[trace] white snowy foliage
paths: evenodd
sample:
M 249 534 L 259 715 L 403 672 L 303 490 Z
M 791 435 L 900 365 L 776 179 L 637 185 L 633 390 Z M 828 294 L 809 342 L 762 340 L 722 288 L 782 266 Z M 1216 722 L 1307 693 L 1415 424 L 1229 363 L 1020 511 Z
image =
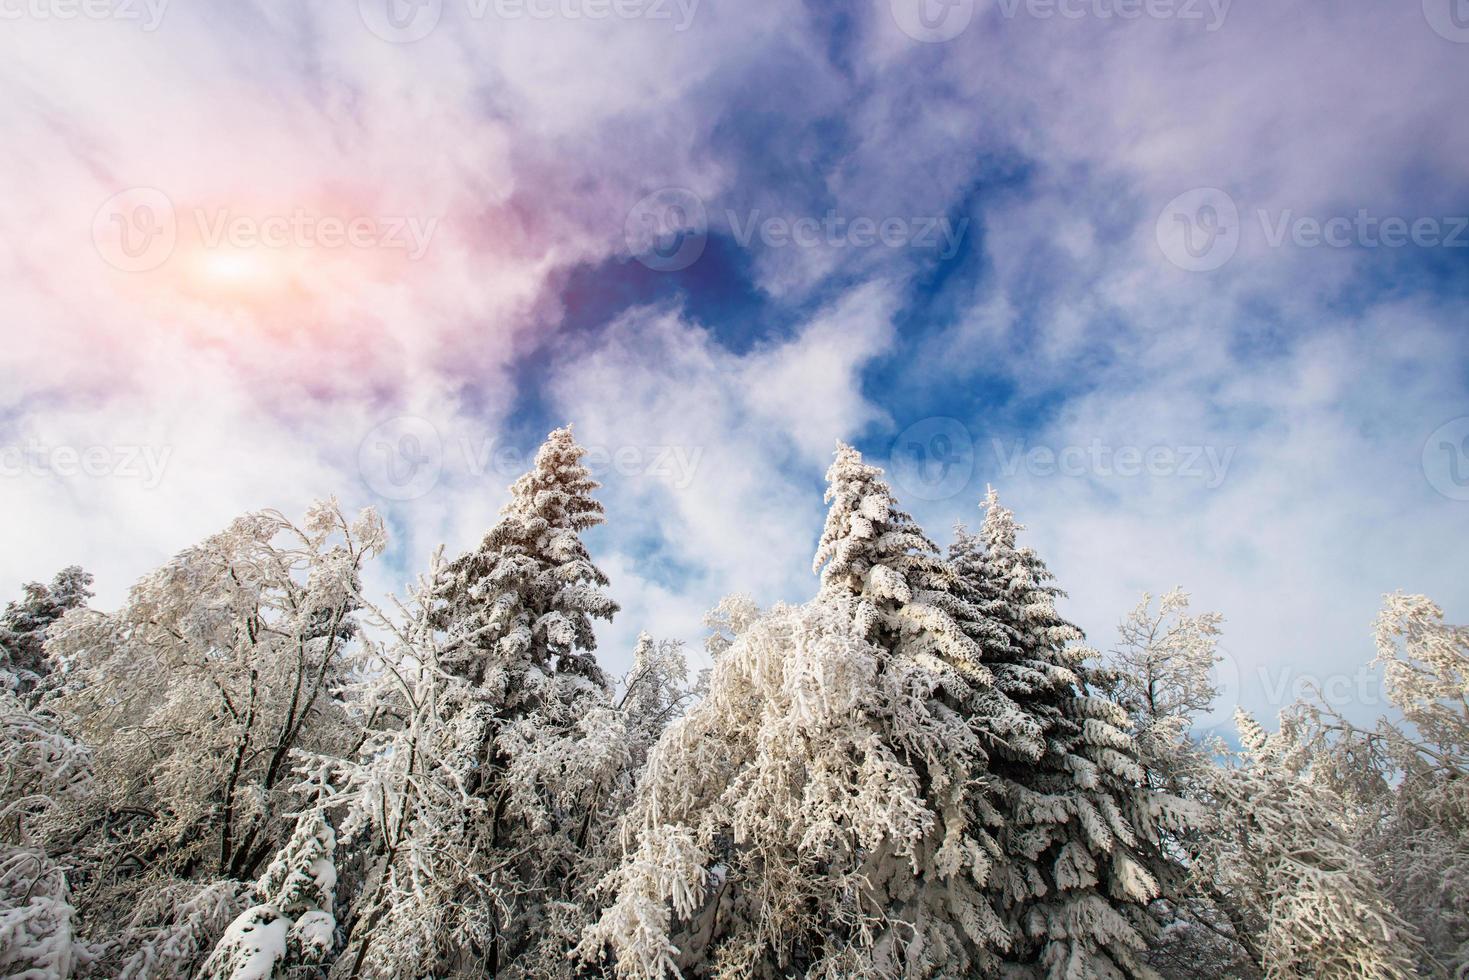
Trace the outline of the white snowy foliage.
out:
M 53 980 L 67 977 L 91 959 L 91 951 L 78 935 L 76 916 L 64 870 L 37 849 L 0 845 L 0 974 L 15 980 Z
M 284 974 L 288 968 L 320 964 L 326 960 L 335 945 L 336 834 L 322 806 L 316 806 L 299 816 L 291 838 L 254 885 L 256 903 L 240 914 L 229 926 L 202 969 L 203 975 L 218 980 L 263 980 Z M 323 784 L 318 788 L 323 800 L 328 788 Z
M 1420 943 L 1412 928 L 1398 916 L 1383 891 L 1368 858 L 1355 846 L 1346 826 L 1344 803 L 1331 791 L 1299 776 L 1284 760 L 1291 747 L 1287 736 L 1268 733 L 1242 711 L 1237 718 L 1243 748 L 1226 767 L 1214 767 L 1205 778 L 1214 825 L 1192 865 L 1196 884 L 1217 891 L 1240 921 L 1246 941 L 1258 947 L 1258 961 L 1266 978 L 1333 980 L 1384 980 L 1414 976 L 1413 957 Z
M 210 867 L 219 875 L 251 877 L 288 834 L 279 814 L 290 798 L 286 784 L 293 749 L 324 750 L 346 741 L 345 718 L 333 697 L 355 629 L 353 620 L 361 568 L 386 545 L 383 524 L 370 510 L 349 522 L 331 501 L 315 504 L 300 529 L 273 511 L 249 515 L 181 554 L 134 586 L 125 609 L 111 615 L 80 610 L 67 616 L 52 632 L 51 643 L 70 666 L 80 686 L 56 697 L 55 704 L 76 717 L 79 731 L 95 748 L 109 806 L 140 811 L 132 826 L 136 851 L 156 854 L 171 869 Z
M 920 664 L 895 659 L 860 635 L 854 599 L 830 595 L 802 606 L 779 606 L 744 628 L 716 662 L 708 696 L 671 727 L 655 749 L 626 822 L 626 858 L 604 885 L 613 900 L 582 944 L 590 959 L 610 947 L 619 976 L 657 979 L 675 964 L 712 976 L 779 976 L 796 967 L 814 976 L 860 963 L 871 976 L 928 975 L 979 963 L 1006 938 L 981 892 L 996 848 L 981 822 L 987 811 L 975 772 L 982 751 L 964 719 L 937 700 L 938 679 Z
M 1391 595 L 1377 625 L 1378 657 L 1394 716 L 1361 730 L 1316 703 L 1291 708 L 1274 734 L 1241 716 L 1241 752 L 1197 741 L 1190 727 L 1214 700 L 1220 616 L 1193 612 L 1182 590 L 1142 598 L 1103 665 L 1057 608 L 1064 593 L 991 490 L 982 526 L 941 553 L 855 448 L 840 446 L 831 467 L 814 599 L 764 610 L 736 595 L 708 614 L 710 669 L 691 681 L 681 640 L 639 636 L 628 674 L 615 684 L 596 661 L 593 623 L 618 611 L 581 535 L 604 519 L 570 428 L 552 431 L 481 544 L 449 563 L 438 555 L 403 600 L 379 605 L 360 594 L 363 566 L 386 547 L 383 524 L 370 512 L 348 521 L 332 501 L 314 506 L 300 528 L 273 511 L 246 515 L 141 580 L 117 613 L 84 609 L 91 577 L 73 567 L 9 605 L 0 619 L 0 976 L 264 979 L 489 976 L 511 980 L 630 979 L 1121 980 L 1155 975 L 1276 980 L 1397 980 L 1412 975 L 1469 978 L 1469 633 L 1423 596 Z

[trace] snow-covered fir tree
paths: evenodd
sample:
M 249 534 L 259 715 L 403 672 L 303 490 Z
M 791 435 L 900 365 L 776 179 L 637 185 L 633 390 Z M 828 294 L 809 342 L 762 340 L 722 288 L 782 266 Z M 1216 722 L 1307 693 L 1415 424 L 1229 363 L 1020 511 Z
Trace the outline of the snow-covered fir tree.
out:
M 9 603 L 0 618 L 0 687 L 25 695 L 33 691 L 52 670 L 44 646 L 46 630 L 70 610 L 83 606 L 92 595 L 90 588 L 93 577 L 77 566 L 69 566 L 56 574 L 49 586 L 35 581 L 26 585 L 23 598 Z
M 581 927 L 582 858 L 608 818 L 631 751 L 624 719 L 612 704 L 611 684 L 595 660 L 592 618 L 609 618 L 618 607 L 602 591 L 608 580 L 592 562 L 579 535 L 602 521 L 602 506 L 589 495 L 596 489 L 569 429 L 557 429 L 538 451 L 533 469 L 512 486 L 510 502 L 477 549 L 433 571 L 400 625 L 381 620 L 394 639 L 378 655 L 378 674 L 359 698 L 376 722 L 347 775 L 349 810 L 342 830 L 372 847 L 367 876 L 353 916 L 343 969 L 378 976 L 481 970 L 499 976 L 538 975 L 567 969 L 565 954 Z
M 463 662 L 459 669 L 472 682 L 496 693 L 503 712 L 528 713 L 541 705 L 545 677 L 583 677 L 592 688 L 607 689 L 610 681 L 596 662 L 593 619 L 610 619 L 619 607 L 603 592 L 609 580 L 592 562 L 580 534 L 603 522 L 604 507 L 590 495 L 599 487 L 581 461 L 586 450 L 576 444 L 570 426 L 552 431 L 538 451 L 532 469 L 511 486 L 511 500 L 477 548 L 451 562 L 440 575 L 441 625 L 448 636 L 444 649 Z
M 316 774 L 317 786 L 312 787 L 313 806 L 298 815 L 292 836 L 256 882 L 253 897 L 257 900 L 231 923 L 202 968 L 202 975 L 217 980 L 264 980 L 269 977 L 303 975 L 326 960 L 335 947 L 336 835 L 323 805 L 328 798 L 327 773 Z
M 593 963 L 614 962 L 617 976 L 654 980 L 677 970 L 690 977 L 969 976 L 988 965 L 1005 936 L 981 889 L 994 859 L 974 774 L 984 763 L 978 736 L 939 698 L 940 679 L 933 670 L 874 645 L 858 626 L 858 600 L 836 594 L 798 606 L 780 606 L 747 623 L 715 661 L 708 696 L 671 727 L 655 748 L 624 826 L 625 858 L 604 884 L 608 905 L 582 945 L 582 954 Z
M 1126 711 L 1111 698 L 1078 629 L 1060 617 L 1054 603 L 1062 594 L 1041 557 L 1016 541 L 1020 526 L 991 489 L 978 535 L 960 529 L 949 559 L 973 595 L 970 603 L 989 621 L 977 627 L 998 692 L 1025 713 L 1025 737 L 996 744 L 987 773 L 999 793 L 1001 817 L 996 833 L 1003 855 L 989 885 L 1012 941 L 1004 957 L 1009 973 L 1067 979 L 1147 975 L 1144 953 L 1154 928 L 1146 908 L 1181 872 L 1164 849 L 1164 832 L 1180 832 L 1199 816 L 1189 802 L 1149 786 Z

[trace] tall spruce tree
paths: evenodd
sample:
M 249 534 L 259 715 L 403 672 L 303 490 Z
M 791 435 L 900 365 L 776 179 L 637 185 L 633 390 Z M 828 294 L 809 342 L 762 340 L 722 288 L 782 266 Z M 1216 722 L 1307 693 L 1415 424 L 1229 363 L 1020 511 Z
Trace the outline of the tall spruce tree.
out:
M 592 959 L 610 948 L 618 975 L 655 980 L 671 969 L 709 977 L 928 977 L 976 975 L 993 970 L 1008 939 L 984 890 L 1000 849 L 992 834 L 998 820 L 985 775 L 988 745 L 1000 724 L 989 715 L 992 687 L 979 645 L 959 625 L 975 615 L 956 591 L 957 579 L 912 518 L 900 511 L 879 469 L 865 464 L 854 449 L 841 445 L 828 475 L 830 512 L 815 559 L 823 582 L 818 597 L 799 607 L 780 606 L 761 616 L 742 615 L 720 639 L 708 696 L 670 729 L 654 750 L 627 820 L 625 858 L 606 883 L 614 898 L 581 947 Z
M 580 929 L 581 861 L 589 838 L 597 831 L 628 756 L 626 725 L 611 703 L 610 685 L 594 657 L 593 618 L 610 618 L 618 608 L 601 590 L 609 580 L 592 562 L 580 534 L 602 521 L 602 506 L 589 495 L 597 486 L 580 461 L 585 453 L 567 427 L 552 432 L 536 456 L 534 467 L 511 487 L 511 499 L 478 548 L 433 571 L 402 622 L 387 623 L 390 642 L 375 654 L 384 671 L 369 681 L 360 698 L 382 719 L 348 769 L 344 834 L 373 850 L 350 922 L 349 947 L 337 966 L 347 975 L 394 976 L 486 971 L 495 976 L 548 976 L 566 968 L 565 954 Z
M 988 663 L 1000 691 L 1020 706 L 1039 728 L 1040 738 L 1020 754 L 1005 745 L 992 753 L 990 773 L 1000 792 L 1004 817 L 997 834 L 1005 856 L 991 883 L 993 899 L 1014 940 L 1005 958 L 1009 973 L 1060 980 L 1152 975 L 1142 958 L 1152 925 L 1145 909 L 1159 894 L 1161 880 L 1177 873 L 1161 848 L 1160 827 L 1184 828 L 1193 814 L 1188 803 L 1147 788 L 1126 712 L 1102 693 L 1080 631 L 1057 613 L 1054 602 L 1063 595 L 1040 556 L 1016 543 L 1019 526 L 991 489 L 986 501 L 986 516 L 977 537 L 961 530 L 950 552 L 951 561 L 972 592 L 972 604 L 1001 627 L 1008 642 L 987 644 Z M 981 635 L 996 636 L 993 624 L 973 627 Z
M 607 690 L 610 680 L 597 664 L 592 619 L 610 619 L 619 608 L 602 590 L 610 582 L 591 560 L 580 534 L 604 521 L 604 507 L 590 495 L 598 486 L 581 461 L 586 451 L 576 444 L 570 426 L 552 431 L 536 455 L 533 468 L 511 486 L 511 500 L 478 547 L 450 563 L 439 577 L 440 623 L 447 634 L 446 649 L 456 652 L 465 678 L 498 694 L 502 714 L 524 714 L 539 707 L 546 679 L 555 676 L 584 678 L 596 689 Z

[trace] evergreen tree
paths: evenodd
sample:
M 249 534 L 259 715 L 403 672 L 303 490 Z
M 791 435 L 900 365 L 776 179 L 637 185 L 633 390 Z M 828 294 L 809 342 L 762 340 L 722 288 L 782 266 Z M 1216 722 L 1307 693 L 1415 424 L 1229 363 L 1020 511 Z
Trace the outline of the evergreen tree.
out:
M 46 630 L 67 612 L 83 606 L 92 595 L 90 588 L 93 577 L 77 566 L 69 566 L 56 574 L 49 586 L 34 581 L 24 587 L 24 598 L 9 603 L 0 619 L 0 686 L 23 696 L 33 691 L 50 672 L 51 666 L 46 655 L 45 644 Z
M 524 714 L 541 707 L 547 679 L 553 675 L 584 678 L 593 689 L 608 690 L 610 682 L 595 660 L 593 618 L 610 619 L 619 608 L 603 591 L 609 580 L 592 562 L 580 534 L 603 522 L 604 507 L 590 495 L 598 486 L 581 462 L 586 450 L 576 444 L 569 426 L 552 431 L 538 451 L 532 469 L 511 486 L 511 499 L 478 548 L 451 562 L 440 576 L 437 593 L 442 603 L 438 624 L 447 632 L 446 649 L 454 652 L 455 666 L 470 682 L 493 691 L 504 713 Z
M 815 561 L 823 582 L 813 602 L 756 616 L 727 602 L 721 610 L 709 696 L 668 732 L 653 753 L 626 826 L 626 856 L 607 884 L 615 899 L 582 945 L 589 957 L 611 948 L 619 975 L 653 979 L 671 967 L 717 977 L 840 976 L 942 976 L 979 972 L 997 965 L 996 951 L 1009 941 L 984 892 L 999 847 L 990 833 L 998 818 L 988 799 L 987 754 L 996 732 L 1006 728 L 979 645 L 960 624 L 977 616 L 958 592 L 958 580 L 911 517 L 899 511 L 880 469 L 867 465 L 852 447 L 840 446 L 828 475 L 831 507 Z
M 373 847 L 345 961 L 351 972 L 379 976 L 485 970 L 499 977 L 567 969 L 564 955 L 580 927 L 581 874 L 588 844 L 605 820 L 630 752 L 624 719 L 611 703 L 611 685 L 594 658 L 593 618 L 610 618 L 618 607 L 601 591 L 608 579 L 592 562 L 579 535 L 602 521 L 602 506 L 589 495 L 597 486 L 580 461 L 585 452 L 565 427 L 552 432 L 537 454 L 533 469 L 512 486 L 510 502 L 477 549 L 435 570 L 402 624 L 381 618 L 393 641 L 377 654 L 380 676 L 370 680 L 361 700 L 389 724 L 376 725 L 349 768 L 346 831 Z
M 997 623 L 1009 642 L 987 645 L 988 663 L 1000 692 L 1020 706 L 1032 723 L 1036 738 L 1002 743 L 991 755 L 990 774 L 1000 794 L 1003 817 L 997 833 L 1004 856 L 990 889 L 1014 941 L 1005 958 L 1010 971 L 1054 980 L 1147 975 L 1142 955 L 1152 929 L 1146 906 L 1160 894 L 1160 880 L 1177 878 L 1179 869 L 1165 856 L 1160 830 L 1185 828 L 1193 811 L 1185 801 L 1148 788 L 1125 710 L 1105 696 L 1101 678 L 1088 662 L 1093 652 L 1077 645 L 1083 634 L 1056 612 L 1055 601 L 1063 595 L 1041 557 L 1016 542 L 1020 527 L 991 489 L 986 502 L 986 517 L 977 537 L 961 531 L 950 558 L 974 594 L 971 604 Z M 997 635 L 993 624 L 980 624 L 974 630 L 987 638 Z
M 202 969 L 202 975 L 217 980 L 243 980 L 294 975 L 325 962 L 335 943 L 336 836 L 323 805 L 328 788 L 324 783 L 316 787 L 317 802 L 298 816 L 293 834 L 253 887 L 256 903 L 240 914 L 229 926 Z

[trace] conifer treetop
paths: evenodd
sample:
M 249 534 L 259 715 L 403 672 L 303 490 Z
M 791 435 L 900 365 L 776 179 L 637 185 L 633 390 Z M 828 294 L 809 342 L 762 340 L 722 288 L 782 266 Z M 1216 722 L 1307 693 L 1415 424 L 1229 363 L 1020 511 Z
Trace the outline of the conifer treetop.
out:
M 839 441 L 834 460 L 826 475 L 828 486 L 824 500 L 831 506 L 813 564 L 813 571 L 820 572 L 823 588 L 844 587 L 854 594 L 861 594 L 865 583 L 875 578 L 891 578 L 893 571 L 901 575 L 909 570 L 913 552 L 933 553 L 936 549 L 910 515 L 900 511 L 881 468 L 865 463 L 857 449 Z M 894 590 L 901 601 L 906 601 L 906 586 L 901 582 L 876 583 Z M 875 572 L 879 567 L 890 571 Z
M 581 462 L 586 450 L 576 443 L 569 425 L 552 431 L 538 451 L 532 468 L 511 486 L 511 498 L 479 547 L 447 565 L 438 588 L 446 606 L 443 623 L 464 652 L 468 676 L 478 684 L 486 675 L 485 653 L 504 670 L 519 672 L 511 665 L 530 663 L 543 670 L 582 676 L 605 688 L 609 681 L 590 654 L 596 645 L 591 619 L 610 619 L 620 608 L 602 591 L 610 581 L 593 562 L 579 534 L 603 522 L 604 507 L 590 495 L 599 485 Z

